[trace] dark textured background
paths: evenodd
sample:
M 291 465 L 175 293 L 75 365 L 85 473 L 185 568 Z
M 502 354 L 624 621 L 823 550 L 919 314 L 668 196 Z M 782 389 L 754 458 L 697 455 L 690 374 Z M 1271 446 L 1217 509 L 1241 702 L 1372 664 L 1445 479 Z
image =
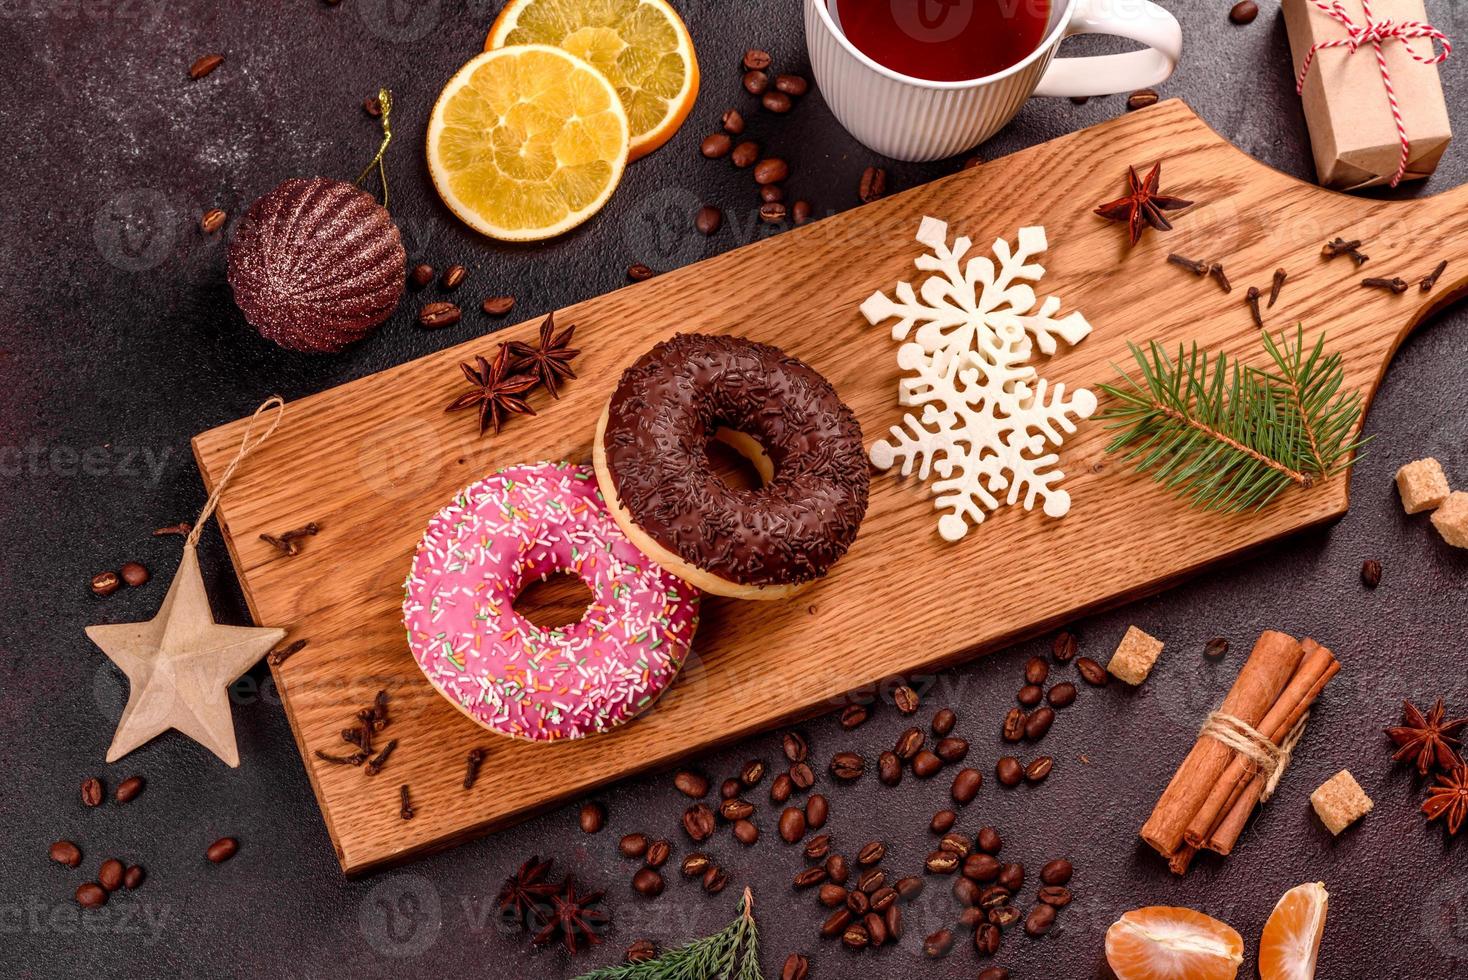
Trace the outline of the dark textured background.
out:
M 270 391 L 297 398 L 475 335 L 495 325 L 475 312 L 449 331 L 419 331 L 412 299 L 373 337 L 335 358 L 292 356 L 254 337 L 232 306 L 224 277 L 224 238 L 200 235 L 196 216 L 215 205 L 235 216 L 282 177 L 356 175 L 378 139 L 359 102 L 384 84 L 397 95 L 392 206 L 412 259 L 470 267 L 460 299 L 513 292 L 525 317 L 622 285 L 627 264 L 678 265 L 741 243 L 753 224 L 751 187 L 727 166 L 700 160 L 695 147 L 728 104 L 746 106 L 734 63 L 746 45 L 769 47 L 781 68 L 806 70 L 797 2 L 682 1 L 705 75 L 692 119 L 667 148 L 633 167 L 605 213 L 557 242 L 522 249 L 492 244 L 463 228 L 436 200 L 420 157 L 425 118 L 441 83 L 479 47 L 498 2 L 164 3 L 160 0 L 10 0 L 0 5 L 0 81 L 5 193 L 0 206 L 0 552 L 0 732 L 0 975 L 563 976 L 613 960 L 639 935 L 669 942 L 714 930 L 732 916 L 737 886 L 713 901 L 671 873 L 667 893 L 652 904 L 634 896 L 615 839 L 633 828 L 671 837 L 677 859 L 689 849 L 675 822 L 685 803 L 662 775 L 608 790 L 610 829 L 592 838 L 578 832 L 574 807 L 365 881 L 342 880 L 268 674 L 257 668 L 234 691 L 242 768 L 231 771 L 186 738 L 168 734 L 110 768 L 101 762 L 126 686 L 82 634 L 83 625 L 150 617 L 177 560 L 178 540 L 149 538 L 152 527 L 194 517 L 205 496 L 187 447 L 190 435 L 248 412 Z M 999 826 L 1011 859 L 1073 858 L 1078 899 L 1042 943 L 1011 932 L 998 959 L 1021 977 L 1091 977 L 1099 970 L 1103 930 L 1124 909 L 1155 902 L 1194 905 L 1234 924 L 1252 951 L 1277 895 L 1301 881 L 1324 879 L 1333 897 L 1320 968 L 1322 977 L 1440 978 L 1468 973 L 1467 853 L 1416 814 L 1424 786 L 1390 758 L 1381 727 L 1394 722 L 1403 696 L 1468 709 L 1465 609 L 1468 554 L 1446 548 L 1422 517 L 1403 517 L 1390 476 L 1402 461 L 1434 453 L 1467 485 L 1468 310 L 1427 323 L 1400 351 L 1366 424 L 1376 442 L 1353 476 L 1353 509 L 1343 521 L 1148 601 L 1077 624 L 1085 653 L 1104 658 L 1130 622 L 1168 641 L 1160 668 L 1139 692 L 1085 690 L 1043 743 L 1059 767 L 1044 787 L 1003 792 L 990 781 L 959 827 Z M 1205 712 L 1229 684 L 1253 638 L 1266 626 L 1316 635 L 1346 664 L 1322 701 L 1284 786 L 1228 861 L 1201 860 L 1187 879 L 1172 878 L 1134 836 Z M 1165 94 L 1183 97 L 1244 150 L 1290 173 L 1309 177 L 1308 147 L 1275 4 L 1250 28 L 1230 26 L 1224 0 L 1169 0 L 1187 29 L 1187 55 Z M 910 914 L 902 946 L 856 958 L 817 940 L 815 899 L 789 890 L 798 854 L 777 844 L 767 804 L 760 820 L 768 838 L 747 852 L 722 833 L 710 848 L 758 897 L 766 971 L 774 975 L 791 949 L 813 954 L 813 976 L 972 977 L 979 967 L 968 947 L 937 966 L 918 962 L 919 938 L 954 917 L 944 878 Z M 574 961 L 498 933 L 486 911 L 503 875 L 531 852 L 547 853 L 608 894 L 617 925 L 601 949 Z M 824 211 L 851 208 L 870 153 L 848 139 L 813 94 L 788 117 L 752 126 L 794 166 L 789 189 Z M 890 842 L 894 872 L 911 872 L 931 847 L 926 820 L 945 798 L 948 780 L 909 780 L 895 792 L 871 780 L 832 790 L 831 831 L 852 848 L 874 835 Z M 951 703 L 985 771 L 998 754 L 997 728 L 1028 656 L 1049 646 L 1045 637 L 937 678 L 920 717 Z M 995 157 L 1123 112 L 1115 96 L 1084 105 L 1036 100 L 983 152 Z M 1311 814 L 1309 790 L 1349 766 L 1378 805 L 1363 823 L 1333 841 Z M 105 855 L 147 866 L 146 886 L 83 918 L 69 896 Z M 826 717 L 807 726 L 818 761 L 847 746 L 875 756 L 905 725 L 890 707 L 850 735 Z M 712 241 L 668 229 L 665 208 L 702 197 L 738 216 Z M 223 545 L 212 528 L 201 551 L 219 618 L 246 621 Z M 83 810 L 76 787 L 90 773 L 113 785 L 136 771 L 150 786 L 131 806 Z M 134 558 L 156 572 L 149 586 L 98 601 L 86 587 L 92 574 Z M 719 779 L 747 758 L 779 758 L 774 733 L 700 763 Z M 1442 71 L 1459 132 L 1468 131 L 1468 60 L 1462 53 Z M 87 855 L 80 871 L 52 865 L 45 847 L 59 835 L 77 840 Z M 241 838 L 240 856 L 221 868 L 204 863 L 202 849 L 223 833 Z M 955 169 L 953 162 L 891 168 L 899 189 Z M 1468 179 L 1468 155 L 1453 148 L 1430 190 Z M 1468 37 L 1462 5 L 1428 2 L 1441 27 Z M 212 50 L 229 58 L 212 77 L 189 83 L 186 66 Z M 1357 568 L 1370 555 L 1387 568 L 1377 592 L 1362 589 Z M 1221 664 L 1202 660 L 1203 642 L 1220 633 L 1235 643 Z

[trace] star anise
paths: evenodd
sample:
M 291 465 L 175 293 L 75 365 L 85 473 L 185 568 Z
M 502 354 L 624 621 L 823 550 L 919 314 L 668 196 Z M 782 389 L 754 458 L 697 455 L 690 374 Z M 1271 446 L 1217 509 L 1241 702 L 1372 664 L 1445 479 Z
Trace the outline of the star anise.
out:
M 1403 725 L 1386 729 L 1386 733 L 1400 747 L 1393 757 L 1397 762 L 1416 756 L 1415 763 L 1418 773 L 1425 776 L 1435 764 L 1449 772 L 1463 763 L 1452 747 L 1460 742 L 1453 735 L 1468 724 L 1468 717 L 1443 722 L 1445 711 L 1443 699 L 1438 699 L 1434 707 L 1426 716 L 1409 701 L 1403 703 Z
M 533 919 L 537 920 L 552 898 L 560 892 L 560 886 L 547 880 L 553 862 L 550 858 L 542 862 L 538 856 L 531 856 L 516 872 L 506 879 L 497 898 L 498 906 L 503 917 L 520 928 L 527 928 Z
M 1422 808 L 1429 822 L 1445 816 L 1449 834 L 1457 834 L 1468 817 L 1468 766 L 1460 765 L 1452 768 L 1444 775 L 1438 775 L 1437 780 Z
M 507 344 L 511 354 L 517 358 L 516 370 L 529 368 L 530 374 L 538 379 L 555 399 L 559 397 L 558 388 L 560 381 L 577 377 L 571 367 L 571 361 L 581 352 L 568 346 L 574 334 L 575 324 L 569 326 L 559 334 L 553 336 L 554 327 L 552 314 L 547 316 L 540 328 L 538 349 L 524 342 L 512 341 Z
M 568 951 L 573 954 L 584 948 L 601 943 L 601 934 L 609 923 L 609 917 L 600 909 L 593 907 L 599 904 L 604 895 L 603 891 L 578 892 L 574 879 L 568 877 L 560 891 L 551 897 L 549 906 L 541 909 L 538 921 L 539 929 L 532 938 L 533 944 L 542 945 L 552 942 L 559 936 Z
M 445 408 L 450 412 L 474 406 L 479 408 L 481 436 L 492 425 L 497 435 L 506 416 L 513 414 L 536 415 L 535 411 L 529 407 L 523 395 L 537 383 L 537 379 L 530 375 L 510 373 L 510 352 L 507 345 L 502 344 L 492 366 L 482 355 L 475 358 L 477 368 L 467 363 L 460 363 L 461 370 L 475 389 L 459 396 Z
M 1096 208 L 1094 213 L 1109 220 L 1128 222 L 1131 245 L 1135 245 L 1140 239 L 1145 226 L 1149 225 L 1159 231 L 1169 231 L 1173 227 L 1163 214 L 1163 210 L 1175 210 L 1191 206 L 1193 202 L 1179 198 L 1158 194 L 1161 163 L 1157 162 L 1144 181 L 1140 179 L 1134 167 L 1128 167 L 1129 195 Z

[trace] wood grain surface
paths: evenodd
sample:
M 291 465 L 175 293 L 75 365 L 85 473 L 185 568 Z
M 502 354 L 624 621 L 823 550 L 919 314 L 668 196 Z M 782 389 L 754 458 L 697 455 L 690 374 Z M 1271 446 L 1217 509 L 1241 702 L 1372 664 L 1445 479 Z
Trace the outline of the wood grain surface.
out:
M 1196 512 L 1105 456 L 1104 425 L 1087 421 L 1060 453 L 1074 507 L 1061 521 L 1016 508 L 1000 511 L 956 545 L 942 542 L 925 484 L 875 473 L 870 508 L 858 542 L 830 576 L 790 602 L 756 604 L 707 599 L 693 658 L 655 709 L 613 734 L 548 746 L 509 742 L 479 729 L 431 688 L 408 652 L 399 620 L 403 580 L 426 521 L 458 488 L 503 465 L 545 459 L 589 460 L 593 425 L 624 365 L 675 331 L 731 332 L 778 345 L 823 371 L 857 413 L 869 444 L 898 421 L 896 347 L 887 329 L 867 326 L 857 307 L 872 292 L 913 276 L 918 221 L 933 214 L 982 248 L 1028 224 L 1044 224 L 1051 240 L 1040 295 L 1056 294 L 1094 324 L 1091 337 L 1039 365 L 1045 377 L 1094 388 L 1129 362 L 1126 341 L 1199 342 L 1258 363 L 1262 354 L 1243 294 L 1284 266 L 1291 277 L 1267 325 L 1327 331 L 1328 347 L 1345 353 L 1346 385 L 1371 396 L 1399 341 L 1433 309 L 1468 291 L 1468 189 L 1410 202 L 1375 201 L 1328 192 L 1276 173 L 1226 143 L 1181 103 L 1170 101 L 560 311 L 558 323 L 577 323 L 578 375 L 558 402 L 536 393 L 537 418 L 514 418 L 498 437 L 478 438 L 473 417 L 441 410 L 464 385 L 457 364 L 507 338 L 532 338 L 538 323 L 525 323 L 290 404 L 280 430 L 235 477 L 218 513 L 253 616 L 311 644 L 273 671 L 342 867 L 353 874 L 502 827 L 606 783 L 837 705 L 848 692 L 896 675 L 933 670 L 1152 591 L 1276 537 L 1338 517 L 1348 506 L 1345 475 L 1244 517 Z M 1176 229 L 1128 248 L 1124 227 L 1094 217 L 1091 208 L 1123 194 L 1125 166 L 1148 167 L 1163 160 L 1163 190 L 1198 203 L 1172 215 Z M 391 694 L 397 752 L 379 776 L 321 762 L 313 750 L 342 751 L 339 731 L 383 687 Z M 243 421 L 197 435 L 194 451 L 210 488 L 236 450 Z M 1396 294 L 1359 287 L 1363 274 L 1418 280 L 1443 258 L 1452 262 L 1434 292 Z M 1225 263 L 1235 287 L 1231 294 L 1163 261 L 1170 251 Z M 296 557 L 286 557 L 257 538 L 310 521 L 322 527 Z M 1337 235 L 1365 239 L 1369 265 L 1320 258 L 1321 244 Z M 464 756 L 475 745 L 491 749 L 476 787 L 463 790 Z M 410 784 L 417 817 L 399 819 L 398 789 Z

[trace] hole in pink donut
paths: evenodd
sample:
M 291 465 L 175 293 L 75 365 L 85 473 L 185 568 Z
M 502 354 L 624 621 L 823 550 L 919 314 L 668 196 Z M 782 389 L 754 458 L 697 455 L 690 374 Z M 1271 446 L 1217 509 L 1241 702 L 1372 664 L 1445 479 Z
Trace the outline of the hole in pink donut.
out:
M 754 436 L 721 426 L 707 444 L 706 454 L 713 472 L 732 490 L 758 490 L 773 478 L 773 465 L 759 441 Z
M 517 613 L 539 628 L 550 629 L 571 625 L 581 620 L 593 598 L 592 592 L 583 579 L 572 572 L 559 571 L 551 574 L 544 580 L 535 579 L 526 584 L 514 600 L 513 607 Z

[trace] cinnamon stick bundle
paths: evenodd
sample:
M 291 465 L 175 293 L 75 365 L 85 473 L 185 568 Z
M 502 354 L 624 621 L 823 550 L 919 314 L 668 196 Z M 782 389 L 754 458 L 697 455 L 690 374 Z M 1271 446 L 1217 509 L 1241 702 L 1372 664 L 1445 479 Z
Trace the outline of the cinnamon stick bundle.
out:
M 1211 734 L 1202 733 L 1182 763 L 1140 832 L 1144 840 L 1166 858 L 1173 872 L 1184 873 L 1197 851 L 1204 848 L 1226 854 L 1230 852 L 1255 806 L 1264 797 L 1271 775 L 1254 759 Z M 1219 710 L 1219 715 L 1246 726 L 1278 747 L 1286 743 L 1322 689 L 1341 667 L 1329 650 L 1308 639 L 1302 642 L 1278 631 L 1266 631 L 1259 639 Z

